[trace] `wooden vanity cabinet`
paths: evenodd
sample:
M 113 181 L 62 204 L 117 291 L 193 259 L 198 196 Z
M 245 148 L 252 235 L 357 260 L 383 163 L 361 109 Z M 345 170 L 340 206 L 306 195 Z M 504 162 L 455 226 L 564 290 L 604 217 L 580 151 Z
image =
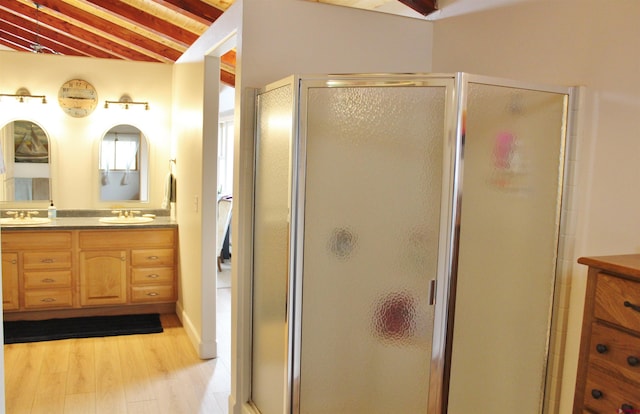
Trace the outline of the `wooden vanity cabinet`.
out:
M 81 299 L 83 305 L 97 305 L 119 303 L 139 304 L 175 302 L 177 295 L 175 271 L 176 253 L 176 229 L 124 229 L 122 230 L 80 231 L 79 237 L 81 278 Z
M 11 310 L 15 310 L 19 309 L 18 261 L 18 253 L 2 253 L 2 283 L 3 309 L 4 311 Z
M 92 306 L 101 305 L 124 304 L 127 302 L 127 252 L 124 250 L 105 250 L 93 251 L 80 251 L 80 302 L 81 306 Z
M 12 269 L 17 274 L 18 304 L 4 310 L 16 310 L 20 309 L 29 310 L 67 308 L 73 307 L 73 293 L 72 260 L 73 252 L 71 231 L 22 231 L 18 232 L 3 232 L 2 237 L 2 245 L 3 255 L 12 253 L 17 260 L 17 267 Z M 3 264 L 3 278 L 5 268 L 11 266 Z
M 574 414 L 589 413 L 640 412 L 640 342 L 640 255 L 619 255 L 617 256 L 583 257 L 577 262 L 589 266 L 578 369 L 574 402 Z
M 132 250 L 131 255 L 131 301 L 134 303 L 144 303 L 170 301 L 175 300 L 176 295 L 174 282 L 175 254 L 175 249 L 165 248 L 163 249 L 140 249 Z
M 26 318 L 33 319 L 87 315 L 168 311 L 177 299 L 176 265 L 177 261 L 177 228 L 121 229 L 83 229 L 62 231 L 54 230 L 26 230 L 2 231 L 2 249 L 3 305 L 6 320 Z

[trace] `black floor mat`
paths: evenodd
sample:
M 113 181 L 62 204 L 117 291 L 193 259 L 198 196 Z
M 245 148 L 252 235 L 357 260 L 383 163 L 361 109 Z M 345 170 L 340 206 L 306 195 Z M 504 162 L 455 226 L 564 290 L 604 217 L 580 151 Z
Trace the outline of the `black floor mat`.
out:
M 4 343 L 9 344 L 45 341 L 74 338 L 102 337 L 109 336 L 155 333 L 163 332 L 159 314 L 142 314 L 138 315 L 125 315 L 69 318 L 53 319 L 37 321 L 4 321 Z

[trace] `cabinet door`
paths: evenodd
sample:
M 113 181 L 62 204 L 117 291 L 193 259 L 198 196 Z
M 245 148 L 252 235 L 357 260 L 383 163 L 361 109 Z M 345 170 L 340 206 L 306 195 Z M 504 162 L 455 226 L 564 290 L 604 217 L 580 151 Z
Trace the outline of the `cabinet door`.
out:
M 2 286 L 3 306 L 3 310 L 17 310 L 19 306 L 18 269 L 18 253 L 2 253 Z
M 127 303 L 127 253 L 124 249 L 115 251 L 84 251 L 80 253 L 80 279 L 81 305 L 84 306 Z

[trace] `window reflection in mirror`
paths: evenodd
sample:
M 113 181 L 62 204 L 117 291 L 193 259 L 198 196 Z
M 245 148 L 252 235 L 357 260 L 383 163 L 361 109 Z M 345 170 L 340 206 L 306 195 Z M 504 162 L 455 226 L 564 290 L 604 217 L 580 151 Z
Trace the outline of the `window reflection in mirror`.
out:
M 1 182 L 0 191 L 0 201 L 28 201 L 47 200 L 51 199 L 50 162 L 50 147 L 49 138 L 45 131 L 36 123 L 25 120 L 17 120 L 9 123 L 0 130 L 0 178 Z
M 110 129 L 103 137 L 100 143 L 99 165 L 100 181 L 100 201 L 147 201 L 148 197 L 148 144 L 145 137 L 139 129 L 131 125 L 119 125 Z

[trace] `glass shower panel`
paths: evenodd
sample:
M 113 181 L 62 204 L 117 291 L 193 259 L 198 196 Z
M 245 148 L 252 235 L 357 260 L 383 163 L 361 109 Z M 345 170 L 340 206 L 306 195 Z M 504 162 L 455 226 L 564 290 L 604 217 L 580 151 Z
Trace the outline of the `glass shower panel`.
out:
M 541 413 L 557 254 L 567 106 L 567 95 L 563 94 L 471 83 L 468 92 L 457 285 L 448 410 L 449 414 L 478 413 Z
M 293 85 L 286 85 L 258 95 L 258 128 L 256 146 L 254 226 L 254 245 L 260 247 L 254 249 L 253 303 L 252 401 L 262 414 L 282 414 L 285 408 L 287 376 L 287 337 L 286 308 L 289 253 L 289 231 L 290 169 L 293 103 Z
M 433 322 L 433 307 L 428 301 L 430 280 L 436 279 L 443 175 L 443 152 L 446 87 L 388 87 L 309 88 L 306 118 L 306 159 L 300 374 L 299 408 L 302 414 L 427 413 Z

